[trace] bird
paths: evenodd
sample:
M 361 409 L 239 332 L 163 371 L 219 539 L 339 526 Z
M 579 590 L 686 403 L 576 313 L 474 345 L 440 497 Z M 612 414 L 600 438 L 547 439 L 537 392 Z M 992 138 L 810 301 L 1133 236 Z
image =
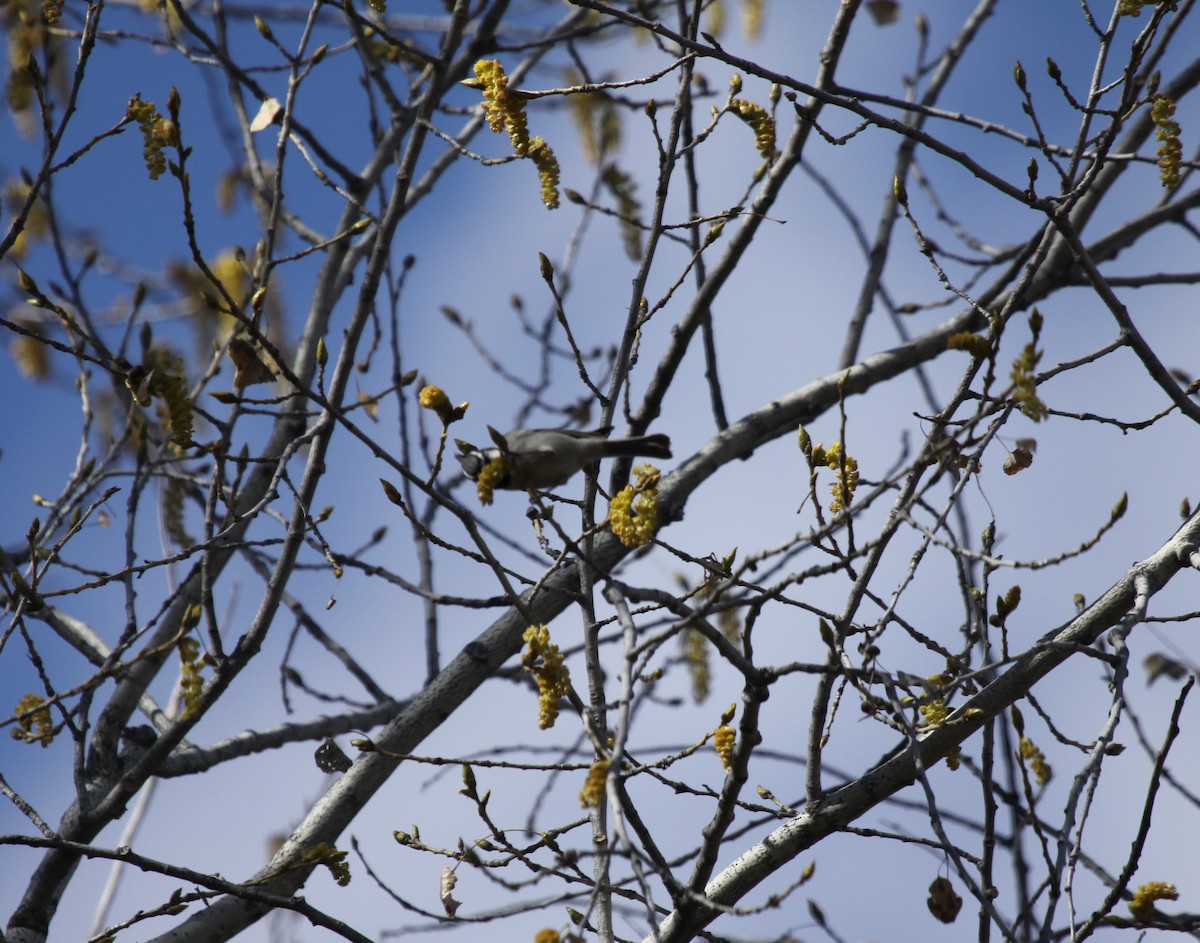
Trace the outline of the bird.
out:
M 602 458 L 619 457 L 641 457 L 668 459 L 672 457 L 669 437 L 664 434 L 608 438 L 609 429 L 586 431 L 563 429 L 516 429 L 502 436 L 489 427 L 497 447 L 480 449 L 461 442 L 458 459 L 467 477 L 475 481 L 486 466 L 497 459 L 503 458 L 505 467 L 493 487 L 511 490 L 545 490 L 563 484 L 583 468 Z

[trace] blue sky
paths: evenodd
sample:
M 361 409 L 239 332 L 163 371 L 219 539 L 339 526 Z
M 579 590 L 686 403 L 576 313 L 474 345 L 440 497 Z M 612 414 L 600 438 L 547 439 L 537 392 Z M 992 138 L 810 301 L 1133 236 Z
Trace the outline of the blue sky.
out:
M 486 425 L 508 428 L 521 397 L 490 372 L 439 313 L 447 305 L 471 321 L 481 345 L 518 371 L 527 369 L 537 349 L 515 329 L 508 301 L 516 293 L 536 317 L 551 303 L 537 270 L 540 251 L 560 267 L 581 212 L 569 203 L 551 215 L 536 203 L 537 180 L 524 162 L 489 168 L 463 161 L 450 172 L 441 195 L 406 218 L 395 244 L 395 256 L 416 255 L 400 310 L 405 365 L 472 407 L 455 434 L 482 443 Z M 1075 591 L 1094 599 L 1132 561 L 1150 553 L 1175 528 L 1195 454 L 1187 427 L 1173 420 L 1133 438 L 1115 429 L 1056 420 L 1005 429 L 1040 439 L 1035 468 L 1012 479 L 986 468 L 977 496 L 1002 520 L 1001 546 L 1008 557 L 1039 560 L 1087 540 L 1125 489 L 1134 497 L 1131 513 L 1095 553 L 1042 580 L 1023 573 L 1022 631 L 1030 639 L 1071 616 Z M 798 176 L 714 311 L 729 412 L 733 418 L 832 370 L 864 267 L 859 249 L 817 188 Z M 248 874 L 266 859 L 268 837 L 294 824 L 326 784 L 306 744 L 264 754 L 207 777 L 162 782 L 137 850 L 232 876 Z M 1003 2 L 941 105 L 1026 130 L 1011 72 L 1016 56 L 1024 62 L 1048 125 L 1069 142 L 1078 119 L 1050 88 L 1041 64 L 1052 55 L 1069 83 L 1085 81 L 1095 61 L 1075 3 Z M 96 147 L 54 191 L 77 225 L 155 278 L 169 259 L 184 257 L 178 191 L 171 180 L 146 180 L 138 134 L 131 130 Z M 184 138 L 194 145 L 192 187 L 206 201 L 230 162 L 208 96 L 222 97 L 221 79 L 160 46 L 98 46 L 71 147 L 118 122 L 134 92 L 163 106 L 172 85 L 182 93 Z M 716 475 L 665 535 L 674 544 L 716 552 L 773 545 L 810 526 L 811 518 L 796 514 L 807 472 L 790 436 Z M 52 382 L 31 387 L 7 360 L 0 367 L 0 411 L 0 492 L 9 510 L 6 548 L 38 512 L 29 495 L 56 495 L 75 459 L 80 418 L 72 366 L 59 357 Z M 844 836 L 818 849 L 819 867 L 811 892 L 849 938 L 879 937 L 892 918 L 922 920 L 924 890 L 939 862 L 908 848 Z M 335 597 L 328 620 L 389 691 L 404 697 L 423 679 L 419 605 L 352 573 L 340 580 L 318 567 L 296 589 L 315 613 Z M 419 823 L 426 842 L 452 847 L 459 834 L 479 830 L 453 781 L 416 765 L 399 773 L 352 829 L 375 864 L 436 910 L 436 870 L 430 861 L 394 844 L 390 831 Z M 331 472 L 316 504 L 336 507 L 325 536 L 345 551 L 382 523 L 390 530 L 374 557 L 412 576 L 408 527 L 378 490 L 384 467 L 349 443 L 331 457 Z M 593 219 L 566 303 L 581 346 L 607 343 L 625 315 L 634 271 L 611 220 Z M 422 753 L 455 755 L 534 740 L 534 706 L 527 690 L 496 680 L 422 745 Z M 848 437 L 863 468 L 880 475 L 923 427 L 914 418 L 913 380 L 905 378 L 848 405 Z M 1043 390 L 1051 405 L 1141 418 L 1161 408 L 1162 398 L 1123 352 Z M 807 81 L 814 75 L 832 3 L 776 3 L 761 43 L 749 45 L 732 29 L 722 42 Z M 843 195 L 871 227 L 889 188 L 892 141 L 872 129 L 840 146 L 811 149 L 814 168 L 839 180 Z M 844 85 L 901 95 L 916 47 L 912 5 L 892 28 L 857 25 L 840 73 Z M 194 731 L 197 742 L 212 743 L 253 724 L 283 721 L 276 667 L 290 628 L 282 618 L 259 670 L 239 678 L 231 697 Z M 964 173 L 928 156 L 922 162 L 946 204 L 992 245 L 1024 239 L 1037 221 L 985 196 Z M 1081 356 L 1116 335 L 1113 321 L 1092 295 L 1066 292 L 1045 306 L 1044 366 Z M 321 128 L 352 167 L 366 152 L 358 113 L 344 90 L 350 57 L 331 57 L 328 81 L 311 81 L 302 92 L 300 116 Z M 69 791 L 67 743 L 45 750 L 2 740 L 0 770 L 55 821 Z M 1134 321 L 1189 367 L 1199 338 L 1187 287 L 1128 291 Z M 748 129 L 728 122 L 701 155 L 705 208 L 717 212 L 739 199 L 755 159 Z M 689 361 L 659 420 L 683 460 L 713 435 L 699 360 Z M 1104 717 L 1103 691 L 1091 703 L 1097 669 L 1084 662 L 1035 692 L 1047 708 L 1078 723 L 1067 735 L 1088 741 Z M 381 901 L 355 861 L 355 882 L 344 890 L 318 874 L 304 892 L 313 903 L 355 917 L 366 930 L 414 922 Z M 261 233 L 251 208 L 225 216 L 206 210 L 199 215 L 199 241 L 206 254 L 256 243 Z M 763 728 L 791 752 L 803 745 L 810 689 L 799 685 L 770 702 Z M 588 174 L 573 153 L 574 132 L 563 110 L 531 110 L 533 128 L 559 150 L 564 185 L 587 191 Z M 1116 861 L 1128 844 L 1128 798 L 1144 788 L 1144 769 L 1114 775 L 1100 796 Z M 897 299 L 936 297 L 938 285 L 902 231 L 886 283 Z M 830 763 L 853 771 L 891 745 L 889 733 L 856 717 L 831 746 Z M 105 865 L 85 862 L 54 927 L 61 938 L 83 938 Z M 906 616 L 932 626 L 960 618 L 961 604 L 930 570 L 929 583 L 910 593 Z M 644 730 L 648 743 L 686 742 L 738 695 L 736 678 L 718 676 L 712 701 L 679 726 Z M 778 619 L 761 644 L 791 658 L 821 658 L 814 619 Z M 1020 181 L 1029 152 L 999 138 L 951 129 L 990 168 Z M 300 263 L 281 272 L 282 340 L 301 318 L 312 293 L 312 264 Z M 655 160 L 645 122 L 626 118 L 624 166 L 639 177 L 641 198 L 649 202 Z M 297 168 L 292 150 L 289 197 L 315 208 L 314 226 L 331 228 L 339 203 Z M 243 573 L 220 599 L 234 635 L 252 619 L 261 586 Z M 532 545 L 521 495 L 504 495 L 480 515 L 501 532 Z M 111 552 L 126 508 L 120 494 L 107 509 L 117 529 L 90 528 L 70 549 L 81 560 Z M 529 796 L 513 776 L 488 773 L 498 816 L 522 822 Z M 934 50 L 956 32 L 965 6 L 945 0 L 922 5 Z M 657 65 L 650 48 L 613 44 L 600 53 L 615 75 L 636 75 Z M 0 171 L 34 165 L 38 152 L 7 123 L 0 125 Z M 9 704 L 31 685 L 30 667 L 8 649 L 0 659 L 0 700 Z M 486 626 L 489 614 L 465 611 L 444 622 L 444 658 Z M 347 683 L 318 653 L 302 644 L 294 664 L 321 688 L 339 689 Z M 156 904 L 177 884 L 152 877 L 119 897 L 117 914 Z M 1194 243 L 1184 240 L 1154 247 L 1165 271 L 1195 268 Z M 1161 839 L 1146 852 L 1151 878 L 1189 873 Z M 1156 199 L 1155 172 L 1147 167 L 1122 190 L 1132 212 Z M 452 557 L 438 558 L 446 591 L 472 587 L 479 576 Z M 1161 683 L 1145 697 L 1147 728 L 1161 732 L 1172 693 Z M 120 598 L 112 593 L 102 614 L 76 596 L 60 600 L 73 613 L 117 625 Z M 769 786 L 780 798 L 799 796 L 800 770 L 781 761 Z M 692 822 L 700 804 L 644 797 L 656 813 Z M 664 584 L 680 565 L 656 554 L 631 572 Z M 944 396 L 965 365 L 948 354 L 929 369 Z M 56 670 L 87 676 L 77 659 L 51 639 L 43 652 Z M 867 334 L 864 352 L 893 346 L 895 331 L 877 314 Z M 553 389 L 565 402 L 583 394 L 571 364 L 560 364 Z M 154 330 L 189 351 L 195 348 L 188 325 L 164 318 Z M 633 391 L 640 390 L 665 340 L 649 332 Z M 472 910 L 491 898 L 483 880 L 464 872 L 461 895 Z M 396 403 L 388 400 L 374 429 L 398 447 Z M 29 872 L 32 852 L 0 851 L 4 871 Z M 1189 576 L 1154 603 L 1188 609 Z M 954 305 L 910 318 L 913 334 L 957 311 Z M 804 927 L 808 918 L 798 901 L 770 928 Z M 811 604 L 836 607 L 845 587 L 814 588 Z M 28 828 L 11 806 L 0 806 L 0 833 Z M 838 438 L 836 415 L 813 424 L 814 442 Z M 850 132 L 853 122 L 828 110 L 822 119 L 834 135 Z M 505 153 L 506 140 L 488 135 L 473 144 L 491 156 Z M 273 61 L 259 37 L 247 30 L 246 55 Z M 729 70 L 709 62 L 703 68 L 714 88 L 723 89 Z M 285 75 L 264 71 L 259 79 L 272 94 L 283 94 Z M 570 816 L 574 793 L 556 793 L 548 810 Z M 361 381 L 368 392 L 386 384 L 384 361 Z M 1135 661 L 1158 646 L 1147 631 L 1135 638 Z M 721 772 L 707 756 L 697 777 L 717 786 Z M 765 101 L 766 83 L 748 77 L 744 97 Z M 36 278 L 49 279 L 50 260 L 38 256 L 28 266 Z M 1175 756 L 1195 756 L 1195 733 L 1187 730 Z M 15 885 L 0 886 L 0 912 L 11 913 Z M 942 234 L 926 204 L 913 200 L 923 224 Z M 661 292 L 676 270 L 665 264 L 650 287 Z M 954 929 L 923 925 L 932 939 L 955 939 Z M 677 315 L 689 298 L 685 289 L 660 317 Z M 1194 105 L 1180 116 L 1185 130 L 1200 126 Z M 951 774 L 938 770 L 951 802 L 959 798 Z M 666 106 L 671 94 L 669 78 L 653 93 Z M 269 939 L 265 923 L 246 933 L 247 940 Z M 121 311 L 115 309 L 109 340 L 119 337 Z M 143 579 L 167 584 L 170 575 L 158 570 Z M 1163 817 L 1184 814 L 1167 797 Z M 437 13 L 440 2 L 403 10 Z M 1078 455 L 1096 456 L 1081 475 Z M 145 555 L 159 552 L 147 532 Z M 995 584 L 1019 581 L 1000 571 Z M 1180 629 L 1162 630 L 1183 645 Z M 97 842 L 118 843 L 113 829 Z

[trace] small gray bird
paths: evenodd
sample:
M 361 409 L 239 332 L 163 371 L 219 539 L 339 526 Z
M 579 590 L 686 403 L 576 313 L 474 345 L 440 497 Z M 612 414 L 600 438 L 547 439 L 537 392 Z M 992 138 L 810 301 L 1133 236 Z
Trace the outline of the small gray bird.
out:
M 667 459 L 672 457 L 669 438 L 665 434 L 620 438 L 607 438 L 608 430 L 584 431 L 561 429 L 517 429 L 501 437 L 488 427 L 499 447 L 483 449 L 468 448 L 457 457 L 467 477 L 475 481 L 486 464 L 503 455 L 506 460 L 505 474 L 494 486 L 508 490 L 547 489 L 563 484 L 577 472 L 601 458 L 618 457 L 644 457 Z

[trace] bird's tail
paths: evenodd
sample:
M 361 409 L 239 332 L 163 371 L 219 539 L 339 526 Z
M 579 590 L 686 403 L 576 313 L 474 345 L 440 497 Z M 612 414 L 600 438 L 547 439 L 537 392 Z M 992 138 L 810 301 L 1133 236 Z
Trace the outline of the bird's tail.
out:
M 669 436 L 660 433 L 652 435 L 609 439 L 605 441 L 604 457 L 645 457 L 663 459 L 670 459 L 672 455 Z

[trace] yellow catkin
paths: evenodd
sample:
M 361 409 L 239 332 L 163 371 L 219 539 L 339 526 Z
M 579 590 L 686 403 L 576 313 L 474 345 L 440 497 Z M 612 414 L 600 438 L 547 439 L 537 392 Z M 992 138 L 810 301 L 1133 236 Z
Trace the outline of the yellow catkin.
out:
M 26 693 L 16 705 L 17 727 L 12 730 L 13 738 L 29 743 L 39 743 L 44 747 L 48 747 L 54 739 L 53 723 L 49 709 L 42 697 L 32 693 Z
M 180 699 L 183 706 L 182 716 L 186 720 L 191 720 L 197 717 L 200 706 L 200 701 L 203 685 L 201 649 L 198 641 L 190 635 L 182 637 L 177 646 L 181 664 Z
M 559 192 L 560 168 L 557 159 L 549 145 L 540 137 L 535 137 L 530 140 L 527 153 L 538 171 L 543 203 L 549 209 L 557 209 L 560 203 Z
M 1152 119 L 1157 128 L 1155 137 L 1159 142 L 1157 163 L 1160 169 L 1160 176 L 1163 186 L 1168 189 L 1174 189 L 1181 181 L 1182 145 L 1180 139 L 1180 125 L 1174 120 L 1175 104 L 1171 99 L 1165 96 L 1156 96 L 1152 106 Z
M 174 132 L 155 107 L 154 103 L 141 101 L 140 94 L 134 96 L 127 105 L 127 117 L 138 123 L 143 135 L 143 156 L 150 178 L 155 180 L 166 171 L 166 159 L 163 153 L 163 147 L 170 142 L 170 137 Z
M 611 763 L 609 760 L 601 760 L 593 763 L 589 769 L 585 784 L 579 795 L 582 806 L 586 808 L 597 808 L 603 803 L 605 792 L 605 784 Z
M 454 409 L 446 393 L 440 388 L 434 385 L 427 385 L 420 392 L 418 396 L 418 402 L 421 407 L 432 411 L 436 414 L 444 425 L 448 425 L 453 417 Z
M 651 465 L 645 464 L 633 469 L 637 478 L 634 484 L 627 486 L 613 498 L 609 513 L 609 522 L 613 532 L 626 547 L 635 548 L 650 543 L 658 523 L 657 485 L 660 473 Z
M 1038 785 L 1046 785 L 1052 777 L 1052 769 L 1041 750 L 1027 737 L 1021 737 L 1019 745 L 1019 754 L 1022 760 L 1028 761 Z
M 710 692 L 711 671 L 709 663 L 707 641 L 701 632 L 693 628 L 689 628 L 684 631 L 682 639 L 683 645 L 683 660 L 691 677 L 693 698 L 696 703 L 701 703 L 706 700 Z
M 765 161 L 772 161 L 776 155 L 776 130 L 774 120 L 761 105 L 742 99 L 734 99 L 730 104 L 729 108 L 754 130 L 756 148 Z
M 507 466 L 503 457 L 497 457 L 484 466 L 481 470 L 476 480 L 477 492 L 481 504 L 490 506 L 493 502 L 495 486 L 507 475 Z
M 522 667 L 533 675 L 539 689 L 539 727 L 544 730 L 553 727 L 559 712 L 559 701 L 570 692 L 570 676 L 561 651 L 551 640 L 547 625 L 537 625 L 528 627 L 522 638 L 529 645 L 522 657 Z
M 523 157 L 527 152 L 530 142 L 523 100 L 508 90 L 508 78 L 500 62 L 494 59 L 477 61 L 474 67 L 475 76 L 482 87 L 484 98 L 484 114 L 490 128 L 497 133 L 507 131 L 513 144 L 514 152 Z
M 824 462 L 835 474 L 835 481 L 831 487 L 832 493 L 830 512 L 838 513 L 846 509 L 852 502 L 859 480 L 858 464 L 856 459 L 844 453 L 840 441 L 824 450 Z
M 1175 884 L 1159 881 L 1152 881 L 1140 885 L 1134 893 L 1133 897 L 1128 906 L 1132 914 L 1139 922 L 1148 923 L 1154 918 L 1154 903 L 1158 900 L 1178 900 L 1178 892 Z
M 723 724 L 715 730 L 713 739 L 715 748 L 723 767 L 727 771 L 731 770 L 734 746 L 736 741 L 736 730 L 728 724 Z

